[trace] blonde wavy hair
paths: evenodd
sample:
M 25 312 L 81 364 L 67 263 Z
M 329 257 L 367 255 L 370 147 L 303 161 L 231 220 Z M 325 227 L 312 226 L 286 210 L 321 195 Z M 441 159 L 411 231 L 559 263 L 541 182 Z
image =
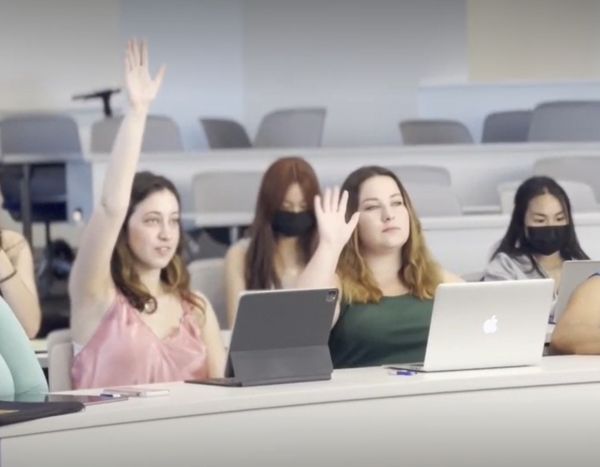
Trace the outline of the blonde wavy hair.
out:
M 380 176 L 391 177 L 396 183 L 402 196 L 409 215 L 410 231 L 408 239 L 401 249 L 401 266 L 397 276 L 408 289 L 410 294 L 421 299 L 432 299 L 438 286 L 442 281 L 442 274 L 439 265 L 435 262 L 426 245 L 422 232 L 421 224 L 412 205 L 409 195 L 396 175 L 388 169 L 377 166 L 368 166 L 357 169 L 348 176 L 340 189 L 348 191 L 348 203 L 346 215 L 347 221 L 358 210 L 359 206 L 360 189 L 365 181 L 373 177 Z M 357 228 L 341 253 L 337 271 L 341 281 L 342 289 L 342 300 L 346 303 L 376 303 L 380 301 L 383 295 L 361 253 L 359 236 Z

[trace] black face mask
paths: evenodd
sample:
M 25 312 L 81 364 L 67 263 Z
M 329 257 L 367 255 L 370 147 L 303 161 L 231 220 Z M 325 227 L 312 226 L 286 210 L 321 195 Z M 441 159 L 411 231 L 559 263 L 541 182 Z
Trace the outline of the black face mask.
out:
M 292 237 L 300 236 L 306 233 L 314 226 L 315 222 L 314 214 L 310 211 L 294 212 L 280 210 L 275 213 L 272 223 L 272 227 L 275 232 L 285 236 Z
M 527 227 L 527 242 L 534 251 L 536 253 L 547 256 L 557 252 L 564 248 L 567 243 L 570 225 L 563 225 L 560 226 Z

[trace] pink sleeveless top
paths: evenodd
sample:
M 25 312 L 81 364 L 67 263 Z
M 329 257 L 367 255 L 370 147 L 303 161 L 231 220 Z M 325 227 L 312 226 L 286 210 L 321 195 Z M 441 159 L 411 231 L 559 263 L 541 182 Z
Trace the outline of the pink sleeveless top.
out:
M 191 379 L 204 379 L 208 377 L 208 367 L 206 347 L 202 339 L 196 316 L 189 303 L 183 302 L 183 313 L 179 328 L 163 339 L 159 339 L 149 326 L 141 319 L 140 312 L 131 306 L 124 296 L 118 294 L 89 342 L 75 355 L 71 372 L 73 389 L 108 388 L 108 387 L 181 381 Z

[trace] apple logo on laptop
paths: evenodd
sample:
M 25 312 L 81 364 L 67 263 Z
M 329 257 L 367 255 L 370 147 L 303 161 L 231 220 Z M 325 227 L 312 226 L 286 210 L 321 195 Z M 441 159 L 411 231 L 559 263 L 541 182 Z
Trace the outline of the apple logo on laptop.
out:
M 496 332 L 497 330 L 497 323 L 498 321 L 495 314 L 493 316 L 485 321 L 483 327 L 484 333 L 488 334 L 492 334 Z

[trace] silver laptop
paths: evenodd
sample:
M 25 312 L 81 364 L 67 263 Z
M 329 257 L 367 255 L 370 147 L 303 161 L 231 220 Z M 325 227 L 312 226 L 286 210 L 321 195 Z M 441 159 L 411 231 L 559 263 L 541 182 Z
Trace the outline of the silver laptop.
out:
M 600 270 L 600 261 L 592 260 L 583 260 L 579 261 L 565 261 L 562 268 L 560 285 L 558 291 L 557 300 L 554 309 L 554 315 L 552 321 L 555 324 L 565 311 L 567 303 L 571 295 L 577 287 L 591 276 Z
M 437 289 L 434 300 L 433 311 L 425 357 L 425 361 L 412 364 L 386 365 L 393 368 L 427 372 L 497 368 L 537 365 L 543 354 L 549 317 L 552 305 L 554 289 L 554 279 L 533 279 L 529 280 L 440 284 Z

